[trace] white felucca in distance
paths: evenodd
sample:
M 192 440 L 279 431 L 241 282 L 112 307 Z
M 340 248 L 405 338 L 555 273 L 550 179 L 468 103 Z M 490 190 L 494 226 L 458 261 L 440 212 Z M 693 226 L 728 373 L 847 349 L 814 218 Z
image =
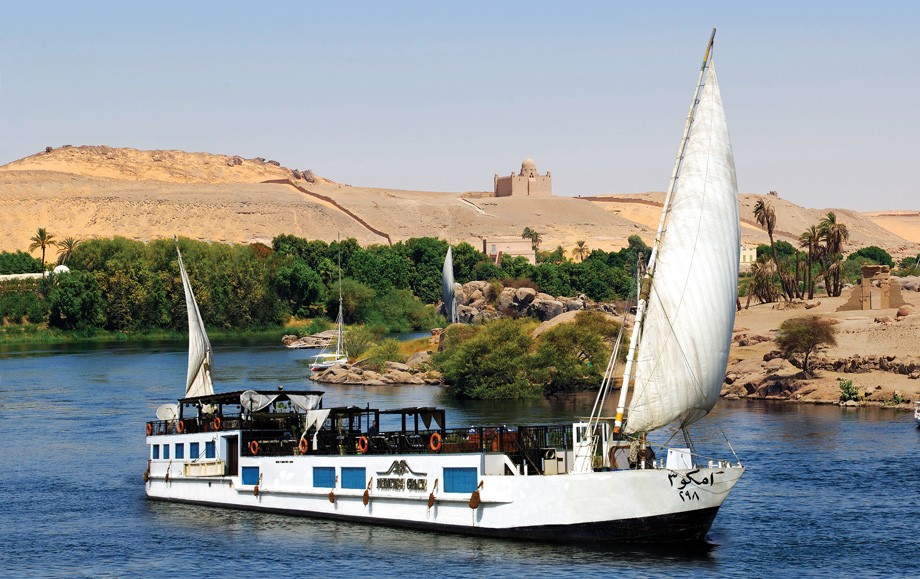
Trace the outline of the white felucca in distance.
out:
M 626 373 L 633 396 L 627 412 L 623 393 L 616 421 L 601 417 L 612 379 L 616 348 L 589 421 L 565 425 L 480 426 L 448 429 L 442 409 L 413 407 L 387 410 L 358 406 L 322 409 L 321 392 L 237 392 L 180 398 L 175 418 L 147 422 L 148 468 L 145 474 L 147 496 L 155 499 L 474 535 L 550 541 L 653 544 L 701 541 L 744 469 L 738 462 L 710 459 L 700 465 L 691 449 L 669 449 L 666 459 L 652 459 L 645 434 L 670 423 L 685 427 L 710 411 L 717 399 L 731 336 L 739 261 L 739 223 L 734 166 L 709 41 L 656 240 L 642 286 Z
M 324 350 L 314 357 L 313 361 L 310 366 L 311 371 L 318 372 L 329 369 L 333 366 L 348 363 L 348 355 L 345 342 L 343 298 L 342 289 L 341 245 L 341 240 L 339 240 L 339 256 L 338 260 L 339 278 L 339 301 L 338 312 L 336 322 L 335 351 L 331 353 Z
M 459 322 L 453 269 L 452 248 L 449 244 L 447 251 L 442 271 L 442 299 L 445 316 L 450 324 Z

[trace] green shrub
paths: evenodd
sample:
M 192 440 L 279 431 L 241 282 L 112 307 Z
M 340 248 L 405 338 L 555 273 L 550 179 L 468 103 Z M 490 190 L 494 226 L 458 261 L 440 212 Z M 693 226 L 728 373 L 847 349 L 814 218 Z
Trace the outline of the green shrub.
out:
M 362 326 L 352 326 L 346 330 L 345 340 L 349 356 L 356 358 L 360 357 L 370 348 L 381 339 L 385 332 L 385 329 L 378 326 L 360 325 Z
M 367 350 L 363 367 L 369 369 L 380 372 L 385 366 L 387 362 L 396 362 L 403 363 L 407 360 L 400 350 L 400 342 L 393 338 L 388 338 L 383 340 L 378 344 L 372 347 Z
M 846 379 L 839 380 L 840 394 L 840 401 L 858 400 L 859 396 L 857 387 L 852 380 Z

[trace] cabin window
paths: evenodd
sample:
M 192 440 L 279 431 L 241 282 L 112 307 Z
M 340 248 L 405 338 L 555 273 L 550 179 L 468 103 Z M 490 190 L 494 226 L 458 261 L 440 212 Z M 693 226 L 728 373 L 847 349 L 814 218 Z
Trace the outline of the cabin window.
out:
M 199 443 L 197 442 L 189 443 L 189 449 L 190 457 L 192 460 L 196 460 L 200 457 Z
M 175 445 L 175 459 L 183 459 L 185 458 L 184 447 L 184 443 L 178 443 L 176 444 Z
M 205 458 L 212 459 L 216 458 L 216 449 L 214 441 L 207 441 L 205 444 Z
M 165 443 L 162 447 L 163 455 L 163 459 L 166 460 L 170 459 L 170 445 Z
M 335 467 L 313 467 L 313 486 L 316 488 L 335 488 Z
M 342 488 L 347 489 L 364 489 L 366 486 L 366 469 L 363 467 L 342 467 Z
M 160 452 L 159 445 L 152 445 L 152 459 L 156 460 L 160 458 Z
M 259 481 L 260 467 L 242 467 L 242 485 L 258 485 Z
M 477 489 L 478 468 L 443 468 L 444 480 L 444 492 L 455 493 L 471 493 Z

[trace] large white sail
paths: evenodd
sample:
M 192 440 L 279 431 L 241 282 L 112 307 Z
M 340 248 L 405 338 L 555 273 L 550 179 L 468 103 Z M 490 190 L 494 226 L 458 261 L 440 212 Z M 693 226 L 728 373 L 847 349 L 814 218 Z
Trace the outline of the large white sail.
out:
M 685 426 L 705 416 L 717 402 L 724 378 L 735 314 L 740 246 L 740 230 L 735 167 L 715 69 L 710 61 L 676 181 L 666 227 L 660 241 L 638 353 L 634 388 L 628 412 L 626 432 L 650 431 L 676 421 Z
M 187 308 L 189 331 L 189 349 L 187 382 L 185 398 L 209 395 L 214 393 L 210 372 L 212 364 L 212 354 L 211 347 L 182 258 L 177 244 L 178 261 L 184 289 Z
M 445 309 L 445 314 L 451 324 L 458 322 L 458 315 L 455 295 L 452 256 L 452 247 L 449 245 L 443 267 L 442 276 L 442 299 Z

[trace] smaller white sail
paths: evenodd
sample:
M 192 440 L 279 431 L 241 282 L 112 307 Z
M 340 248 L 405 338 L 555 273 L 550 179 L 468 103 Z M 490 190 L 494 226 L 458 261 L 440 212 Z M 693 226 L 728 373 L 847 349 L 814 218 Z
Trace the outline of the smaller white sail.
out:
M 458 314 L 456 301 L 454 275 L 453 274 L 452 247 L 449 245 L 443 267 L 442 276 L 442 299 L 445 309 L 445 314 L 451 324 L 458 322 Z
M 212 365 L 212 350 L 182 258 L 177 242 L 178 261 L 184 289 L 187 308 L 189 331 L 189 350 L 187 380 L 185 395 L 186 398 L 210 395 L 214 393 L 210 372 Z

